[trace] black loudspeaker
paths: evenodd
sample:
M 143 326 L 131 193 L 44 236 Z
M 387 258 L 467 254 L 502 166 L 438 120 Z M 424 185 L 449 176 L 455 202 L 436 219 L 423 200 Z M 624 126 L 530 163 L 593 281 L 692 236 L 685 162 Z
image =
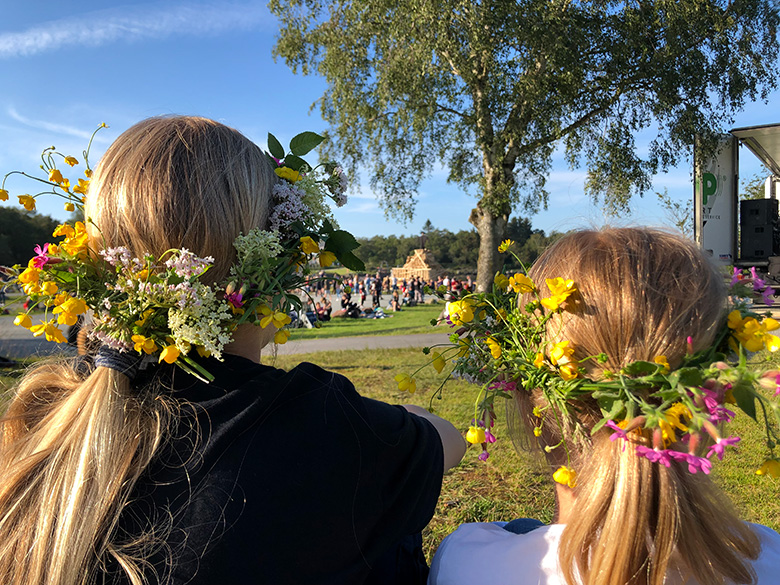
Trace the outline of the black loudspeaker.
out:
M 740 202 L 740 223 L 742 227 L 749 226 L 774 224 L 778 217 L 778 199 L 761 199 L 759 200 L 744 200 Z
M 777 256 L 780 251 L 780 230 L 778 224 L 778 199 L 762 199 L 760 200 L 745 200 L 740 202 L 740 258 L 746 260 L 768 260 L 770 256 Z

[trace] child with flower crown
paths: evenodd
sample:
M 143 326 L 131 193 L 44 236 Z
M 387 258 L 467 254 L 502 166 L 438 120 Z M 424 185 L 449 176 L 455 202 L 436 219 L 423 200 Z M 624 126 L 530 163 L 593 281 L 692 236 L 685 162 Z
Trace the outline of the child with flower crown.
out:
M 289 153 L 269 134 L 269 156 L 236 131 L 208 119 L 176 116 L 145 120 L 121 134 L 75 193 L 56 165 L 54 149 L 43 157 L 52 193 L 80 202 L 85 194 L 85 222 L 60 226 L 54 235 L 65 240 L 42 247 L 26 268 L 17 270 L 16 282 L 46 307 L 46 318 L 35 326 L 28 314 L 19 314 L 15 323 L 57 342 L 63 336 L 59 326 L 70 324 L 90 309 L 94 315 L 93 338 L 102 344 L 93 359 L 38 364 L 21 379 L 0 425 L 0 582 L 7 584 L 301 584 L 422 583 L 427 575 L 419 534 L 433 514 L 444 471 L 458 463 L 466 447 L 454 426 L 416 406 L 393 406 L 361 397 L 347 378 L 306 363 L 287 372 L 260 364 L 261 351 L 270 342 L 285 343 L 290 310 L 302 308 L 293 291 L 305 285 L 307 264 L 354 263 L 354 238 L 334 225 L 323 202 L 324 194 L 343 204 L 344 177 L 340 167 L 326 164 L 324 181 L 300 158 L 322 139 L 310 132 L 296 136 Z M 76 157 L 65 157 L 66 165 L 80 164 Z M 24 203 L 34 206 L 35 196 L 25 195 Z
M 547 250 L 525 275 L 496 276 L 496 295 L 472 302 L 492 309 L 507 289 L 516 293 L 515 306 L 502 313 L 506 328 L 495 323 L 483 350 L 478 336 L 468 339 L 471 367 L 501 383 L 531 439 L 542 448 L 555 482 L 556 508 L 554 523 L 546 526 L 533 519 L 463 525 L 441 543 L 432 564 L 429 585 L 450 585 L 482 583 L 527 583 L 553 585 L 777 584 L 780 564 L 780 535 L 767 527 L 743 522 L 707 474 L 713 459 L 740 439 L 722 435 L 721 423 L 733 417 L 731 393 L 749 397 L 752 377 L 742 362 L 734 367 L 716 359 L 719 344 L 730 337 L 732 350 L 743 351 L 736 344 L 755 343 L 752 350 L 776 345 L 776 337 L 766 332 L 778 326 L 772 319 L 743 318 L 737 309 L 725 320 L 726 295 L 724 281 L 697 246 L 675 235 L 650 229 L 628 228 L 570 233 Z M 464 300 L 450 310 L 450 317 L 476 330 L 476 318 L 463 313 Z M 473 426 L 471 442 L 485 442 L 486 431 Z M 772 372 L 770 393 L 780 394 L 777 372 Z M 522 349 L 512 344 L 522 337 L 531 345 Z

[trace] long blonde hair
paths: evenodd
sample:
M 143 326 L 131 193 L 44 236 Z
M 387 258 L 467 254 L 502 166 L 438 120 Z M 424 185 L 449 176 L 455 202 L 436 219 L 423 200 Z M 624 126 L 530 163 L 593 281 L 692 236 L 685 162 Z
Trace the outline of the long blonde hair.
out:
M 178 405 L 157 386 L 137 388 L 122 374 L 100 366 L 90 373 L 80 373 L 66 362 L 42 364 L 28 372 L 19 384 L 0 425 L 0 582 L 10 585 L 48 584 L 70 585 L 91 583 L 105 566 L 119 567 L 134 585 L 144 583 L 145 561 L 153 551 L 141 539 L 120 542 L 114 533 L 121 511 L 137 481 L 165 440 Z M 224 278 L 235 255 L 231 244 L 238 234 L 266 224 L 271 190 L 276 178 L 262 151 L 238 132 L 214 121 L 192 117 L 165 117 L 145 120 L 123 133 L 106 152 L 95 171 L 85 212 L 90 223 L 93 247 L 126 246 L 137 256 L 147 251 L 158 256 L 170 248 L 187 248 L 200 256 L 213 255 L 216 266 L 206 274 L 212 282 Z
M 684 465 L 676 461 L 668 468 L 638 456 L 621 441 L 610 442 L 608 428 L 597 432 L 590 442 L 577 441 L 550 422 L 542 433 L 552 444 L 564 438 L 580 474 L 574 492 L 577 508 L 566 523 L 559 549 L 559 562 L 568 585 L 663 585 L 669 572 L 677 570 L 703 584 L 752 583 L 755 578 L 747 560 L 757 558 L 760 549 L 757 537 L 736 515 L 727 499 L 705 474 L 690 474 Z M 580 293 L 574 312 L 550 323 L 556 336 L 570 341 L 576 349 L 575 358 L 579 359 L 605 352 L 610 359 L 604 365 L 587 362 L 590 376 L 598 379 L 604 369 L 615 371 L 631 362 L 665 355 L 673 368 L 686 352 L 689 335 L 696 350 L 708 346 L 722 317 L 725 295 L 723 279 L 695 244 L 664 231 L 635 228 L 575 232 L 564 237 L 543 254 L 528 273 L 544 289 L 544 279 L 562 276 L 573 279 Z M 588 430 L 603 416 L 591 397 L 576 404 L 576 423 Z M 543 399 L 540 391 L 533 396 L 519 396 L 521 412 L 526 413 Z M 551 463 L 560 464 L 559 450 L 549 456 Z

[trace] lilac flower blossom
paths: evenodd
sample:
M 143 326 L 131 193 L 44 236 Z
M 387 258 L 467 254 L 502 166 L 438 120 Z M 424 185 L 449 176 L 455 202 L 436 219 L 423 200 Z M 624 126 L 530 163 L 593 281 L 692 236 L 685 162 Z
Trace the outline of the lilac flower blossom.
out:
M 734 436 L 724 439 L 723 438 L 717 439 L 716 443 L 710 447 L 706 457 L 710 459 L 713 454 L 717 455 L 719 460 L 722 460 L 725 452 L 725 447 L 734 445 L 740 441 L 740 437 L 736 436 Z

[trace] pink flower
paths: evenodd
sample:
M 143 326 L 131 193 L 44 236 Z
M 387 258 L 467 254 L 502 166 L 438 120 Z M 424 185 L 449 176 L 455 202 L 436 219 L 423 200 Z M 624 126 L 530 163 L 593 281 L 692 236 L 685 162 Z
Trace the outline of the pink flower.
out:
M 771 287 L 767 286 L 762 293 L 762 298 L 765 304 L 769 306 L 773 305 L 775 301 L 774 300 L 774 296 L 775 290 Z
M 707 456 L 708 459 L 712 457 L 713 453 L 717 455 L 719 460 L 722 460 L 725 452 L 725 447 L 734 445 L 741 440 L 739 436 L 733 436 L 725 439 L 721 438 L 717 440 L 715 444 L 710 447 Z
M 39 269 L 46 265 L 51 259 L 47 256 L 50 243 L 45 243 L 42 249 L 39 245 L 35 246 L 34 250 L 37 255 L 33 258 L 32 262 L 34 267 Z
M 692 453 L 686 453 L 670 450 L 669 453 L 672 458 L 679 461 L 686 461 L 688 464 L 688 471 L 694 474 L 701 470 L 704 474 L 709 474 L 711 469 L 711 463 L 708 459 L 700 457 Z
M 487 444 L 488 443 L 495 443 L 497 439 L 491 432 L 490 430 L 486 430 L 485 435 Z
M 478 459 L 484 462 L 485 460 L 486 462 L 489 457 L 489 454 L 487 450 L 483 450 L 478 457 Z
M 225 300 L 231 304 L 231 305 L 237 309 L 242 307 L 244 303 L 243 302 L 243 298 L 241 293 L 237 292 L 233 292 L 225 295 Z
M 741 271 L 739 268 L 735 267 L 733 269 L 733 273 L 730 285 L 733 286 L 737 284 L 742 280 L 742 276 Z
M 608 420 L 605 424 L 608 428 L 613 429 L 615 432 L 611 434 L 610 439 L 613 443 L 614 441 L 619 438 L 627 441 L 627 435 L 625 431 L 618 424 L 611 420 Z

